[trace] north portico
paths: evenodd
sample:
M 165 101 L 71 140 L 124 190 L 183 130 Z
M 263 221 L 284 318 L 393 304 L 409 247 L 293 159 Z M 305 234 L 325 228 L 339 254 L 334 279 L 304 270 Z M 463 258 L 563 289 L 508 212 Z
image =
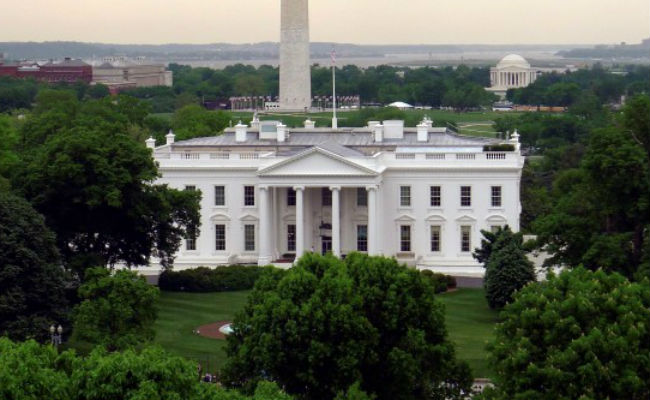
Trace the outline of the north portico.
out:
M 507 224 L 517 230 L 519 226 L 519 184 L 524 158 L 520 154 L 517 134 L 503 147 L 490 148 L 498 140 L 460 136 L 425 119 L 416 127 L 404 127 L 402 121 L 370 122 L 365 128 L 316 128 L 312 121 L 305 121 L 305 127 L 289 128 L 277 121 L 255 121 L 249 126 L 240 124 L 221 135 L 176 142 L 171 132 L 165 145 L 156 147 L 151 139 L 147 144 L 152 150 L 162 176 L 158 181 L 179 189 L 201 191 L 201 232 L 187 237 L 176 256 L 175 269 L 243 263 L 254 264 L 286 263 L 308 251 L 328 252 L 340 257 L 354 251 L 397 257 L 398 261 L 424 268 L 482 271 L 470 253 L 480 242 L 482 229 L 490 230 Z M 153 259 L 151 270 L 158 268 Z
M 273 237 L 277 237 L 279 224 L 273 225 L 273 217 L 283 210 L 286 214 L 284 220 L 295 221 L 295 253 L 298 258 L 306 251 L 332 252 L 335 256 L 341 256 L 350 246 L 342 246 L 342 232 L 350 231 L 348 224 L 365 224 L 367 231 L 367 244 L 366 251 L 370 254 L 378 254 L 377 230 L 377 190 L 381 183 L 381 177 L 378 172 L 366 166 L 356 163 L 320 146 L 315 146 L 288 159 L 261 169 L 258 174 L 260 181 L 259 189 L 260 203 L 260 247 L 259 264 L 264 265 L 269 263 L 280 254 L 278 247 L 273 248 Z M 290 198 L 295 196 L 295 201 L 288 201 L 286 210 L 279 209 L 275 199 Z M 365 191 L 365 201 L 359 202 L 359 191 Z M 346 220 L 342 221 L 342 203 L 345 207 Z M 354 201 L 356 206 L 348 207 Z M 315 224 L 319 232 L 315 232 Z

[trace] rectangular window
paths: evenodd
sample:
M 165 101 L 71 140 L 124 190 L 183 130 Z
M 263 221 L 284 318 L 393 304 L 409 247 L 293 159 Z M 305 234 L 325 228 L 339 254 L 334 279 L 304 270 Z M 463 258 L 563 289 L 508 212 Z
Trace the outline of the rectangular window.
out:
M 357 225 L 357 251 L 364 252 L 368 251 L 367 225 Z
M 470 252 L 471 250 L 471 226 L 461 226 L 461 251 L 464 252 Z
M 288 188 L 287 191 L 287 206 L 295 206 L 296 204 L 296 191 L 292 188 Z
M 410 252 L 411 250 L 411 226 L 409 225 L 404 225 L 400 226 L 400 251 L 403 252 Z
M 441 227 L 439 226 L 431 226 L 431 234 L 430 238 L 431 252 L 440 252 L 441 250 Z
M 471 199 L 471 186 L 461 186 L 460 201 L 461 206 L 464 207 L 470 207 L 472 202 Z
M 196 186 L 194 185 L 186 185 L 185 188 L 186 191 L 196 191 Z
M 215 206 L 225 206 L 225 186 L 215 186 L 215 203 L 214 201 Z
M 322 198 L 322 206 L 331 206 L 332 204 L 332 193 L 330 189 L 328 188 L 322 188 L 321 196 Z
M 287 251 L 291 252 L 295 252 L 296 250 L 296 225 L 287 225 Z
M 367 207 L 368 201 L 368 194 L 366 189 L 359 187 L 361 188 L 357 188 L 357 206 L 360 207 Z
M 255 251 L 255 225 L 251 225 L 247 224 L 248 225 L 244 225 L 244 250 L 247 251 Z
M 501 227 L 500 225 L 493 225 L 489 227 L 491 228 L 490 229 L 491 233 L 497 233 Z
M 433 207 L 440 207 L 441 205 L 441 187 L 439 186 L 430 186 L 430 206 Z
M 215 225 L 215 250 L 218 251 L 225 251 L 226 249 L 226 226 L 222 224 L 217 224 L 219 225 Z
M 185 240 L 185 246 L 187 251 L 192 251 L 196 250 L 196 239 L 194 235 L 190 236 L 188 236 Z
M 492 186 L 491 189 L 491 203 L 492 207 L 501 207 L 502 205 L 502 187 L 500 186 Z
M 403 207 L 410 207 L 411 205 L 411 187 L 409 186 L 400 186 L 400 206 Z
M 255 187 L 253 186 L 244 186 L 244 206 L 255 206 Z

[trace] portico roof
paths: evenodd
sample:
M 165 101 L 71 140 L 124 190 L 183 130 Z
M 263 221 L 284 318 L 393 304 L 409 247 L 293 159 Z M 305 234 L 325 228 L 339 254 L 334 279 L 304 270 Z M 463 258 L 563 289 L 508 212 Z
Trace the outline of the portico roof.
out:
M 370 167 L 359 162 L 363 159 L 360 158 L 356 161 L 346 156 L 339 154 L 324 147 L 318 146 L 314 146 L 300 153 L 259 170 L 258 175 L 261 176 L 366 176 L 370 177 L 378 175 L 378 172 Z

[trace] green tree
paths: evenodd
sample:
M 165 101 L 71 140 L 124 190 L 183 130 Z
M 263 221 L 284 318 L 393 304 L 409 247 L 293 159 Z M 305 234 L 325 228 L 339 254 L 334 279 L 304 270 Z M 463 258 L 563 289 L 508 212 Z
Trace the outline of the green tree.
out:
M 13 339 L 22 340 L 29 338 L 35 338 L 39 340 L 46 340 L 49 334 L 48 327 L 55 322 L 66 325 L 67 315 L 67 302 L 65 296 L 65 279 L 52 232 L 46 227 L 42 217 L 22 198 L 0 191 L 0 335 L 6 335 Z
M 32 340 L 15 343 L 4 337 L 0 337 L 0 398 L 16 400 L 40 400 L 44 399 L 57 400 L 68 400 L 75 399 L 73 386 L 69 375 L 72 369 L 77 367 L 79 363 L 73 352 L 69 351 L 59 354 L 56 348 L 52 346 L 43 346 Z
M 94 99 L 100 99 L 109 96 L 110 94 L 109 88 L 106 85 L 102 84 L 94 84 L 96 85 L 91 85 L 86 92 L 86 94 L 89 98 Z
M 247 397 L 235 391 L 227 391 L 217 385 L 200 383 L 198 379 L 196 364 L 186 359 L 168 354 L 158 347 L 147 347 L 138 352 L 131 350 L 109 353 L 101 348 L 94 349 L 88 357 L 82 358 L 70 350 L 59 353 L 54 347 L 40 345 L 33 341 L 13 343 L 9 339 L 0 337 L 0 398 L 15 400 L 40 400 L 44 399 L 59 400 L 148 400 L 152 399 L 173 400 L 291 400 L 291 398 L 280 390 L 275 383 L 261 382 L 256 389 L 253 397 Z
M 558 276 L 550 276 L 548 281 L 530 285 L 521 290 L 501 314 L 503 321 L 497 325 L 496 336 L 489 348 L 496 375 L 496 390 L 487 398 L 508 400 L 567 399 L 623 399 L 638 400 L 650 398 L 650 363 L 648 359 L 650 352 L 650 284 L 647 280 L 641 283 L 631 283 L 618 273 L 608 274 L 601 270 L 594 272 L 581 268 L 563 272 Z
M 188 105 L 176 111 L 172 119 L 172 126 L 176 135 L 179 140 L 205 136 L 214 136 L 222 132 L 224 128 L 228 126 L 230 119 L 226 113 L 219 111 L 215 112 L 209 111 L 198 105 Z
M 435 299 L 432 288 L 417 271 L 398 265 L 394 259 L 353 254 L 342 261 L 330 256 L 306 254 L 290 272 L 269 270 L 258 280 L 245 308 L 235 319 L 234 333 L 228 337 L 228 362 L 224 372 L 225 383 L 238 387 L 250 387 L 263 378 L 276 381 L 290 393 L 306 399 L 331 399 L 358 381 L 365 392 L 380 399 L 461 398 L 461 391 L 470 389 L 471 379 L 467 365 L 456 360 L 453 346 L 447 338 L 442 307 Z
M 80 286 L 78 291 L 81 302 L 76 308 L 74 314 L 74 336 L 79 339 L 104 346 L 111 351 L 138 345 L 153 339 L 155 334 L 153 327 L 157 314 L 156 303 L 159 296 L 159 289 L 146 283 L 145 278 L 132 271 L 120 270 L 113 272 L 100 267 L 87 269 L 84 283 Z
M 484 285 L 489 306 L 494 309 L 500 309 L 510 302 L 517 291 L 536 279 L 533 263 L 527 257 L 523 243 L 523 234 L 513 232 L 507 225 L 504 228 L 499 228 L 496 232 L 480 231 L 485 238 L 481 242 L 481 247 L 474 252 L 473 256 L 480 262 L 484 263 L 485 270 Z
M 41 147 L 37 149 L 14 181 L 38 211 L 45 215 L 48 225 L 56 232 L 59 249 L 68 266 L 75 268 L 81 277 L 88 264 L 75 262 L 76 257 L 95 256 L 94 265 L 112 264 L 121 261 L 129 265 L 145 265 L 153 254 L 160 257 L 163 265 L 170 265 L 187 229 L 198 229 L 200 193 L 170 189 L 164 185 L 153 184 L 157 171 L 149 150 L 119 130 L 122 122 L 112 123 L 108 116 L 78 121 L 80 126 L 58 132 Z M 93 124 L 95 128 L 83 126 Z

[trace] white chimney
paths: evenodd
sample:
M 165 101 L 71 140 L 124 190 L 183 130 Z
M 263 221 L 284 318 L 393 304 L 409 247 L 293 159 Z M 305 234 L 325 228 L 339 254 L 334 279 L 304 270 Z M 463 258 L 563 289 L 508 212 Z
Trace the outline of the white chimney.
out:
M 175 140 L 175 135 L 171 129 L 170 129 L 169 133 L 165 136 L 166 138 L 166 144 L 168 145 L 170 145 L 174 144 Z
M 280 142 L 285 142 L 286 140 L 287 130 L 286 132 L 286 128 L 288 127 L 281 122 L 277 124 L 277 141 Z
M 152 137 L 151 137 L 146 140 L 145 139 L 146 147 L 150 149 L 155 149 L 156 140 Z
M 374 140 L 376 142 L 383 142 L 384 132 L 384 126 L 381 124 L 377 124 L 373 126 Z
M 304 125 L 305 129 L 314 129 L 315 127 L 315 122 L 309 119 L 308 119 L 304 121 Z
M 235 126 L 235 130 L 236 142 L 241 143 L 241 142 L 245 142 L 247 139 L 247 125 L 241 123 L 243 122 L 239 121 L 239 123 Z
M 417 141 L 420 142 L 427 142 L 428 140 L 428 127 L 426 123 L 422 123 L 418 125 L 417 126 Z
M 384 130 L 384 134 L 385 138 L 390 139 L 402 139 L 404 131 L 404 120 L 387 120 L 383 122 Z

